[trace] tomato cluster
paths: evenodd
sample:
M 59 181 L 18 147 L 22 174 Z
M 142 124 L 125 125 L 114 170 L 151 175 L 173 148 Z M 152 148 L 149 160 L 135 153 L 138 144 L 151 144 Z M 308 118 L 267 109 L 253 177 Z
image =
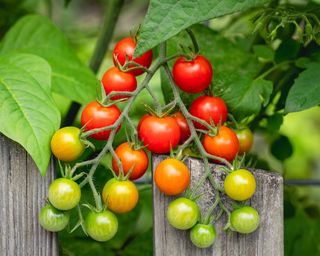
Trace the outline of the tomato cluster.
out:
M 167 196 L 178 196 L 185 193 L 183 197 L 178 197 L 169 204 L 167 211 L 167 220 L 175 228 L 182 230 L 190 230 L 190 238 L 193 244 L 200 248 L 212 246 L 216 237 L 216 231 L 211 218 L 213 213 L 209 211 L 206 218 L 201 217 L 201 211 L 193 194 L 196 187 L 190 187 L 191 172 L 182 160 L 183 150 L 194 142 L 202 153 L 215 162 L 229 165 L 238 155 L 247 153 L 252 146 L 253 136 L 249 128 L 233 130 L 228 119 L 228 108 L 223 98 L 212 95 L 210 86 L 213 76 L 212 64 L 204 56 L 197 54 L 191 57 L 181 56 L 175 61 L 172 71 L 173 89 L 193 94 L 200 93 L 189 106 L 189 112 L 185 106 L 178 105 L 179 110 L 174 108 L 164 111 L 165 107 L 158 107 L 143 116 L 134 130 L 133 135 L 113 150 L 112 146 L 113 138 L 120 128 L 124 119 L 128 117 L 128 112 L 122 111 L 117 107 L 118 102 L 127 100 L 138 93 L 136 76 L 143 74 L 150 67 L 152 60 L 151 50 L 137 58 L 133 58 L 136 42 L 132 37 L 119 41 L 115 46 L 113 52 L 114 67 L 107 70 L 102 77 L 101 81 L 105 94 L 104 100 L 96 100 L 87 104 L 82 111 L 81 118 L 82 128 L 70 127 L 61 128 L 52 136 L 51 149 L 57 159 L 66 162 L 73 162 L 79 158 L 90 143 L 88 137 L 94 140 L 102 140 L 106 142 L 105 151 L 109 150 L 112 155 L 112 169 L 114 177 L 106 182 L 100 196 L 92 182 L 92 172 L 82 181 L 82 185 L 89 183 L 97 206 L 89 206 L 90 211 L 81 225 L 90 237 L 98 241 L 107 241 L 114 237 L 118 229 L 117 214 L 127 213 L 134 209 L 139 199 L 138 189 L 133 181 L 142 177 L 147 171 L 149 164 L 146 149 L 153 153 L 171 155 L 155 167 L 153 178 L 158 189 Z M 62 178 L 57 179 L 50 185 L 48 193 L 48 203 L 40 212 L 40 224 L 49 231 L 59 231 L 65 228 L 69 221 L 69 211 L 80 204 L 81 189 L 76 180 L 82 177 L 81 173 L 74 176 L 77 166 L 66 168 Z M 235 201 L 245 201 L 251 198 L 256 188 L 255 178 L 249 170 L 237 168 L 234 172 L 229 170 L 224 182 L 224 193 Z M 240 233 L 251 233 L 259 226 L 259 213 L 249 205 L 234 208 L 230 215 L 229 224 L 231 229 Z M 174 109 L 174 114 L 169 113 Z

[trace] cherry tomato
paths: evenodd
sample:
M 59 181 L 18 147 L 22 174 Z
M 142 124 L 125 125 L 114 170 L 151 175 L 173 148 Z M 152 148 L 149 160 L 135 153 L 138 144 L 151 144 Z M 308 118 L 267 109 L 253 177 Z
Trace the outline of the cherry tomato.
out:
M 133 167 L 133 169 L 130 175 L 130 180 L 135 180 L 143 176 L 145 173 L 148 167 L 148 157 L 144 149 L 134 150 L 136 149 L 131 148 L 129 144 L 126 142 L 120 145 L 116 148 L 115 152 L 119 158 L 122 163 L 123 170 L 125 175 L 129 172 L 132 167 Z M 114 170 L 117 174 L 119 173 L 119 169 L 115 159 L 113 157 L 112 159 L 112 165 Z
M 198 205 L 193 201 L 189 199 L 182 197 L 177 199 L 176 199 L 169 204 L 167 211 L 167 218 L 169 223 L 174 227 L 181 230 L 186 230 L 192 228 L 198 221 L 200 217 L 200 211 Z
M 202 143 L 206 151 L 210 154 L 226 159 L 227 161 L 231 161 L 235 158 L 239 151 L 239 142 L 235 133 L 229 128 L 225 126 L 221 126 L 216 136 L 211 136 L 207 134 L 204 136 L 203 141 Z
M 236 134 L 238 138 L 240 145 L 240 147 L 239 154 L 248 153 L 250 150 L 253 144 L 253 135 L 250 129 L 248 128 L 247 128 L 240 130 L 236 131 Z
M 73 161 L 75 160 L 81 156 L 85 149 L 85 145 L 81 142 L 80 137 L 80 129 L 76 127 L 65 127 L 56 131 L 53 136 L 51 140 L 51 150 L 57 159 L 67 162 Z
M 69 210 L 75 207 L 79 203 L 81 196 L 81 190 L 78 184 L 72 180 L 65 178 L 58 178 L 51 183 L 49 187 L 48 196 L 50 203 L 56 208 L 60 210 Z
M 210 119 L 216 126 L 220 121 L 222 126 L 225 122 L 227 118 L 228 113 L 226 104 L 225 104 L 224 100 L 218 97 L 204 96 L 199 96 L 199 97 L 195 99 L 192 103 L 190 107 L 190 113 L 194 116 L 199 118 L 205 121 L 209 124 L 211 124 L 211 123 Z M 195 127 L 201 129 L 207 129 L 206 127 L 198 122 L 194 122 Z
M 41 226 L 45 229 L 52 232 L 57 232 L 62 230 L 68 225 L 70 216 L 68 212 L 60 211 L 56 209 L 51 205 L 47 204 L 40 210 L 39 217 L 39 221 Z
M 138 57 L 133 59 L 134 52 L 136 47 L 136 43 L 133 38 L 129 37 L 128 37 L 121 40 L 116 44 L 114 49 L 113 52 L 113 60 L 115 67 L 116 65 L 116 58 L 120 64 L 120 65 L 124 65 L 126 61 L 126 57 L 129 61 L 133 61 L 145 67 L 145 68 L 149 68 L 151 64 L 152 60 L 152 50 L 150 50 Z M 133 75 L 138 76 L 144 73 L 145 72 L 141 69 L 136 69 L 129 72 L 133 74 Z M 134 65 L 129 65 L 129 69 L 130 68 L 134 67 Z
M 85 130 L 88 131 L 93 129 L 100 128 L 112 125 L 115 123 L 121 114 L 121 112 L 118 107 L 114 105 L 107 107 L 101 105 L 96 101 L 94 101 L 85 106 L 81 116 L 81 123 L 83 127 L 84 125 Z M 106 130 L 108 131 L 104 131 L 96 133 L 90 136 L 91 137 L 98 140 L 106 140 L 110 137 L 111 130 Z M 118 130 L 121 127 L 119 126 Z
M 235 210 L 231 213 L 230 219 L 231 223 L 231 227 L 237 232 L 239 233 L 246 234 L 254 232 L 258 227 L 260 222 L 260 217 L 258 212 L 253 208 L 249 206 L 245 206 Z
M 173 158 L 169 158 L 162 161 L 156 168 L 154 174 L 155 183 L 161 192 L 167 195 L 177 195 L 183 192 L 188 186 L 190 182 L 190 172 L 187 166 L 182 162 Z
M 238 169 L 228 174 L 224 182 L 224 186 L 225 192 L 231 199 L 239 201 L 243 201 L 248 199 L 251 198 L 255 191 L 256 187 L 256 181 L 252 173 L 247 170 L 243 169 Z
M 100 242 L 104 242 L 109 240 L 113 238 L 117 232 L 118 228 L 118 222 L 117 218 L 111 211 L 105 210 L 101 212 L 98 212 L 90 211 L 87 216 L 85 220 L 85 224 L 86 230 L 89 236 L 93 239 Z
M 138 191 L 134 183 L 130 181 L 119 181 L 114 178 L 108 181 L 103 188 L 102 197 L 105 204 L 106 202 L 109 209 L 116 213 L 125 213 L 131 211 L 136 205 L 138 201 L 139 196 Z
M 192 60 L 188 60 L 183 57 L 178 58 L 175 63 L 173 67 L 173 77 L 177 86 L 182 90 L 189 93 L 198 93 L 208 88 L 211 82 L 213 73 L 212 71 L 212 67 L 209 61 L 204 57 L 199 55 Z
M 130 73 L 126 73 L 121 71 L 117 68 L 116 67 L 112 67 L 105 72 L 102 78 L 102 82 L 106 95 L 107 95 L 113 91 L 124 91 L 131 92 L 135 90 L 137 86 L 137 84 L 136 77 Z M 118 95 L 110 97 L 112 100 L 123 99 L 128 98 L 128 96 L 122 95 Z
M 201 224 L 197 224 L 191 229 L 190 234 L 190 238 L 193 244 L 199 248 L 205 248 L 209 247 L 214 243 L 216 236 L 216 231 L 214 226 L 209 224 L 210 225 Z
M 180 130 L 180 139 L 179 143 L 182 144 L 189 138 L 191 134 L 190 129 L 186 120 L 186 119 L 181 112 L 177 112 L 172 116 L 176 119 L 178 126 L 179 124 Z
M 158 117 L 149 115 L 144 117 L 140 124 L 138 132 L 140 138 L 144 143 L 144 144 L 151 152 L 160 154 L 163 153 L 169 153 L 171 148 L 174 149 L 179 142 L 180 138 L 180 129 L 176 121 L 173 117 Z

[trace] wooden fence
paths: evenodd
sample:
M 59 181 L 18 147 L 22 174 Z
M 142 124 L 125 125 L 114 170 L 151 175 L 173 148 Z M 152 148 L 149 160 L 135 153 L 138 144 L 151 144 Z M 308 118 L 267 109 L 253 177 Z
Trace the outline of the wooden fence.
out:
M 54 167 L 51 163 L 46 177 L 42 177 L 31 159 L 21 146 L 0 135 L 0 188 L 1 192 L 0 199 L 0 218 L 1 222 L 0 229 L 0 256 L 55 256 L 59 255 L 57 236 L 52 233 L 44 231 L 38 223 L 38 215 L 46 197 L 49 184 L 54 178 Z M 221 231 L 226 219 L 222 217 L 216 224 L 217 238 L 213 247 L 208 249 L 197 249 L 189 240 L 188 232 L 173 229 L 167 222 L 165 216 L 166 207 L 172 199 L 161 194 L 155 186 L 153 186 L 154 218 L 154 256 L 207 256 L 211 255 L 220 256 L 282 256 L 284 252 L 283 245 L 283 182 L 282 177 L 276 174 L 255 169 L 254 174 L 257 181 L 257 191 L 249 203 L 260 212 L 261 220 L 260 228 L 255 232 L 249 235 L 227 234 Z M 201 161 L 190 158 L 185 162 L 191 170 L 193 183 L 200 177 L 204 170 Z M 200 201 L 201 208 L 206 209 L 214 200 L 214 194 L 208 182 L 201 189 L 208 192 Z M 153 156 L 153 168 L 165 157 L 161 156 Z M 222 182 L 222 172 L 214 172 L 215 176 Z

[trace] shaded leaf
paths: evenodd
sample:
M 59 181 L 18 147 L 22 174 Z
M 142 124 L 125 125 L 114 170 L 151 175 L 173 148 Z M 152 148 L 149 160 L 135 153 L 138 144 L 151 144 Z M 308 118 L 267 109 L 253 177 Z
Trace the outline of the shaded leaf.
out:
M 49 162 L 51 154 L 50 145 L 50 141 L 53 134 L 59 127 L 60 123 L 60 114 L 51 96 L 50 86 L 51 72 L 49 64 L 43 59 L 34 55 L 26 54 L 11 54 L 0 57 L 0 132 L 23 146 L 31 156 L 40 170 L 42 175 L 45 175 Z
M 48 61 L 52 69 L 52 90 L 63 95 L 68 98 L 81 103 L 87 103 L 95 98 L 97 81 L 94 74 L 90 70 L 90 69 L 80 62 L 75 54 L 70 47 L 68 42 L 64 35 L 48 18 L 38 15 L 29 15 L 20 19 L 8 32 L 5 36 L 0 49 L 0 53 L 15 52 L 29 53 L 37 55 Z
M 149 6 L 140 34 L 138 44 L 135 52 L 135 56 L 138 56 L 162 42 L 170 38 L 178 33 L 182 30 L 196 23 L 239 11 L 243 11 L 253 7 L 260 6 L 270 1 L 266 0 L 226 0 L 222 1 L 218 0 L 196 0 L 198 1 L 190 0 L 179 1 L 173 0 L 151 0 Z
M 291 143 L 287 136 L 283 136 L 285 135 L 281 135 L 272 143 L 271 147 L 271 151 L 272 155 L 278 159 L 278 160 L 283 161 L 291 156 L 293 152 L 293 148 Z

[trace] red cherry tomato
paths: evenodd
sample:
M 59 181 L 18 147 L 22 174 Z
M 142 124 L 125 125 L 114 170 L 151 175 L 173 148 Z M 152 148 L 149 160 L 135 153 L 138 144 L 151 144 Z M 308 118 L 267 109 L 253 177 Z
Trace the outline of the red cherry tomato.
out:
M 124 91 L 131 92 L 135 90 L 137 86 L 137 82 L 135 76 L 129 73 L 122 72 L 122 71 L 115 67 L 112 67 L 105 72 L 102 78 L 102 84 L 103 84 L 106 95 L 107 95 L 113 91 Z M 128 96 L 122 95 L 118 95 L 116 96 L 112 96 L 111 99 L 114 100 L 125 98 L 128 98 Z
M 121 114 L 121 112 L 118 107 L 114 105 L 107 107 L 101 105 L 96 101 L 92 101 L 94 102 L 89 103 L 84 109 L 82 113 L 81 120 L 82 126 L 84 126 L 86 131 L 92 130 L 93 129 L 100 128 L 112 125 L 115 123 Z M 93 134 L 91 137 L 98 140 L 105 140 L 109 138 L 111 131 L 112 130 L 106 130 L 108 131 L 104 131 Z M 119 126 L 118 130 L 121 127 Z
M 187 122 L 185 118 L 181 112 L 176 112 L 173 116 L 176 120 L 180 128 L 180 134 L 181 132 L 180 139 L 180 144 L 181 144 L 187 140 L 190 136 L 191 134 L 190 129 Z
M 209 61 L 204 57 L 199 55 L 192 60 L 187 60 L 183 57 L 178 58 L 173 67 L 173 77 L 177 86 L 182 90 L 189 93 L 198 93 L 208 88 L 212 79 L 213 72 L 212 71 L 212 67 Z
M 133 61 L 145 67 L 145 68 L 149 68 L 151 64 L 152 60 L 152 50 L 150 50 L 138 57 L 133 59 L 134 52 L 136 47 L 136 43 L 133 38 L 129 37 L 128 37 L 119 41 L 115 46 L 115 47 L 113 51 L 113 61 L 116 66 L 116 58 L 120 64 L 120 65 L 124 65 L 126 61 L 126 57 L 129 61 Z M 138 69 L 130 71 L 130 73 L 136 76 L 138 76 L 144 73 L 145 72 L 141 69 Z M 134 67 L 134 65 L 129 65 L 129 69 L 130 68 Z
M 239 142 L 237 137 L 233 130 L 225 126 L 221 126 L 218 133 L 215 136 L 205 135 L 202 143 L 206 151 L 211 154 L 225 159 L 229 161 L 231 161 L 235 158 L 239 151 L 240 145 L 239 147 Z
M 129 144 L 126 142 L 120 145 L 116 148 L 115 152 L 119 158 L 122 163 L 123 170 L 125 175 L 129 172 L 132 167 L 133 167 L 133 169 L 130 175 L 130 180 L 135 180 L 143 176 L 146 171 L 148 167 L 148 157 L 144 149 L 134 150 L 136 149 L 131 148 Z M 119 173 L 119 169 L 115 159 L 113 157 L 112 159 L 112 165 L 114 170 L 117 174 Z
M 222 126 L 225 122 L 227 118 L 228 113 L 226 104 L 225 104 L 224 100 L 218 97 L 204 96 L 200 96 L 193 101 L 190 107 L 190 112 L 192 115 L 197 117 L 205 121 L 209 124 L 210 124 L 210 120 L 211 118 L 213 122 L 216 126 L 220 121 Z M 194 122 L 195 127 L 201 129 L 206 129 L 206 127 L 198 122 Z
M 148 115 L 143 118 L 140 123 L 139 129 L 138 131 L 139 137 L 144 143 L 144 144 L 151 152 L 160 154 L 165 153 L 169 153 L 171 148 L 174 149 L 179 142 L 180 138 L 180 129 L 176 121 L 173 117 L 160 117 L 152 116 Z

